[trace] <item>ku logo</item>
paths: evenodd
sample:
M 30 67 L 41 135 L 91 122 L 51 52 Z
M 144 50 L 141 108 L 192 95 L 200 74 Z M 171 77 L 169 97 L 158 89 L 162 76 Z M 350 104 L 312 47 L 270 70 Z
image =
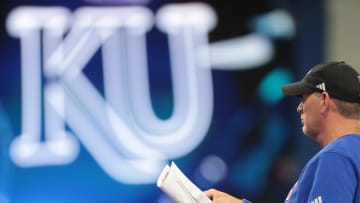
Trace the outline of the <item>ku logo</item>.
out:
M 20 38 L 22 67 L 22 124 L 21 135 L 14 140 L 11 147 L 11 157 L 19 166 L 32 166 L 70 163 L 76 158 L 79 150 L 79 142 L 66 129 L 67 124 L 73 133 L 104 170 L 117 180 L 127 183 L 144 183 L 154 181 L 168 159 L 172 159 L 184 155 L 195 148 L 203 139 L 209 126 L 213 106 L 211 72 L 207 58 L 207 33 L 216 25 L 216 16 L 210 8 L 202 4 L 167 6 L 158 11 L 156 22 L 159 29 L 168 35 L 171 49 L 174 95 L 174 112 L 168 120 L 159 119 L 152 109 L 148 83 L 145 34 L 153 27 L 154 15 L 144 7 L 83 7 L 71 14 L 67 9 L 60 7 L 21 7 L 12 11 L 7 22 L 8 31 L 12 36 Z M 102 53 L 103 67 L 104 96 L 98 92 L 92 83 L 83 73 L 83 69 L 99 48 Z M 41 137 L 44 128 L 44 138 Z M 42 126 L 42 114 L 44 122 Z
M 187 154 L 199 145 L 207 133 L 212 117 L 213 107 L 213 91 L 210 64 L 219 66 L 222 62 L 211 61 L 207 35 L 216 25 L 217 18 L 214 12 L 208 5 L 199 3 L 175 4 L 163 6 L 155 16 L 148 8 L 138 6 L 116 7 L 83 7 L 72 13 L 64 7 L 20 7 L 13 10 L 7 18 L 7 29 L 11 36 L 19 38 L 21 50 L 22 96 L 21 134 L 14 139 L 10 147 L 11 158 L 19 166 L 27 167 L 68 164 L 78 157 L 80 143 L 84 146 L 99 165 L 113 178 L 123 183 L 138 184 L 154 182 L 167 161 Z M 172 115 L 167 119 L 161 119 L 155 114 L 151 103 L 146 50 L 146 34 L 155 26 L 168 36 L 170 54 L 174 105 Z M 87 64 L 101 49 L 102 65 L 103 89 L 103 93 L 99 92 L 92 82 L 84 73 Z M 256 53 L 272 49 L 269 42 L 255 36 L 249 36 L 249 40 L 260 42 L 265 46 L 253 49 Z M 252 61 L 265 62 L 272 57 L 263 57 L 259 59 L 254 57 Z M 219 44 L 214 44 L 214 53 L 223 51 Z M 248 49 L 242 52 L 249 53 Z

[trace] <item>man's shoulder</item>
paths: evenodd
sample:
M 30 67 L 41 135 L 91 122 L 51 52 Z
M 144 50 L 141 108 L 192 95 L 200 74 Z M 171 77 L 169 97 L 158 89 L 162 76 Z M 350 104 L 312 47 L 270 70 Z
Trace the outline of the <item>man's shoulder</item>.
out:
M 342 136 L 333 142 L 323 149 L 324 152 L 337 152 L 339 153 L 351 151 L 350 152 L 356 151 L 360 151 L 360 134 L 348 134 L 343 136 Z
M 341 156 L 352 161 L 353 162 L 357 165 L 360 166 L 360 155 L 359 157 L 360 151 L 360 135 L 354 134 L 348 134 L 350 135 L 345 135 L 341 137 L 332 143 L 331 143 L 326 147 L 319 153 L 319 157 L 324 156 Z

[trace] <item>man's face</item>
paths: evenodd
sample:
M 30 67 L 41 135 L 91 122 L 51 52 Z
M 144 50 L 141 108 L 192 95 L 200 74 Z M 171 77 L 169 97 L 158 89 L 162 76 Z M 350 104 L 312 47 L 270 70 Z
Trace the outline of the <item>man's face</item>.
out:
M 315 139 L 317 138 L 321 124 L 320 116 L 321 102 L 322 102 L 320 93 L 314 92 L 315 93 L 311 93 L 302 95 L 302 100 L 298 106 L 297 108 L 297 112 L 300 113 L 301 122 L 303 126 L 302 130 L 304 134 Z

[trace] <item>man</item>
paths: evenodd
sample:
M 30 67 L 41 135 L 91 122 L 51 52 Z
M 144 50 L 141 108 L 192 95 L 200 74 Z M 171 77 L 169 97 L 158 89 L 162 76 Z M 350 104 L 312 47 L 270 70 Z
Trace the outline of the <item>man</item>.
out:
M 305 76 L 301 81 L 283 86 L 282 90 L 285 95 L 292 96 L 298 96 L 303 98 L 297 108 L 301 120 L 303 133 L 313 139 L 324 148 L 310 160 L 302 171 L 298 180 L 290 191 L 284 203 L 360 203 L 360 129 L 359 125 L 360 105 L 360 74 L 349 65 L 343 62 L 330 62 L 314 66 Z M 210 189 L 205 192 L 214 203 L 246 203 L 250 201 L 244 199 L 239 199 L 228 194 L 214 189 Z

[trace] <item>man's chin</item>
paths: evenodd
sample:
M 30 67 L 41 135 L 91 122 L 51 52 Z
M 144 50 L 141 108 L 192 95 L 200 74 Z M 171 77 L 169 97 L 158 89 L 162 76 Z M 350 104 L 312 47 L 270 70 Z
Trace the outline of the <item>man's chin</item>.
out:
M 305 136 L 309 136 L 309 133 L 307 131 L 305 126 L 303 126 L 302 129 L 302 131 Z

